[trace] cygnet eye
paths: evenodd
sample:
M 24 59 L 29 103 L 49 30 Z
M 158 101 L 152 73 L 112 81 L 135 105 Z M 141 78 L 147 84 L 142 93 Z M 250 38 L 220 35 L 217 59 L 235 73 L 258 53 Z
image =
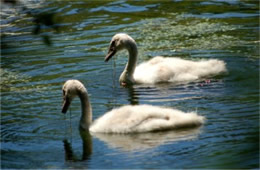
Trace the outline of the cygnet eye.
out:
M 63 90 L 63 97 L 64 101 L 66 97 L 66 92 L 67 91 Z
M 112 42 L 110 46 L 110 50 L 115 50 L 116 46 L 116 41 L 115 40 L 113 41 Z

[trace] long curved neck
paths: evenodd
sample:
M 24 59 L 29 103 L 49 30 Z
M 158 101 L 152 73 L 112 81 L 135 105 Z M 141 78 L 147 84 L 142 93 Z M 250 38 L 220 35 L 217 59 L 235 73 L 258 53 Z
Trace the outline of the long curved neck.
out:
M 88 95 L 86 91 L 82 91 L 79 93 L 79 97 L 81 101 L 82 113 L 80 121 L 80 127 L 86 130 L 88 130 L 90 125 L 91 125 L 92 121 L 92 109 L 91 105 L 89 101 Z
M 120 77 L 120 82 L 123 82 L 129 84 L 130 82 L 130 84 L 134 83 L 134 81 L 133 74 L 136 67 L 138 52 L 137 47 L 135 42 L 129 41 L 129 43 L 127 47 L 125 48 L 128 50 L 129 56 L 128 63 L 127 63 L 125 68 L 123 72 Z

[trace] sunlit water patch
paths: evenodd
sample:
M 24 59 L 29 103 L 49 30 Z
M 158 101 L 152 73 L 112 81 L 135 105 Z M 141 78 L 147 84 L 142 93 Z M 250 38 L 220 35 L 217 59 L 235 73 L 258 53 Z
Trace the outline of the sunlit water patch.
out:
M 236 31 L 241 27 L 236 25 L 230 25 L 224 22 L 222 23 L 206 19 L 200 19 L 200 20 L 192 18 L 181 17 L 177 15 L 177 17 L 173 17 L 168 19 L 158 18 L 145 20 L 140 26 L 126 29 L 125 32 L 135 32 L 136 35 L 141 35 L 142 39 L 139 40 L 138 44 L 148 53 L 152 51 L 156 50 L 162 53 L 161 55 L 165 55 L 166 52 L 168 55 L 177 51 L 190 50 L 200 50 L 223 49 L 227 47 L 231 47 L 236 46 L 239 44 L 244 44 L 245 42 L 241 40 L 237 37 L 228 33 Z

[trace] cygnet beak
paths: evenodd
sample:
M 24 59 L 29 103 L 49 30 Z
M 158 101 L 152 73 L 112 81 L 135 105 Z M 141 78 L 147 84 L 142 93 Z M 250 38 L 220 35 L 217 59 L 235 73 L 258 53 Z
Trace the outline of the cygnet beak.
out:
M 112 51 L 111 48 L 105 58 L 105 62 L 108 62 L 110 58 L 111 58 L 116 54 L 116 50 L 113 49 Z
M 108 53 L 105 58 L 105 62 L 109 61 L 109 59 L 113 57 L 116 53 L 117 52 L 116 48 L 115 41 L 112 41 L 110 45 Z
M 62 110 L 62 114 L 63 112 L 65 114 L 67 111 L 70 105 L 70 101 L 67 97 L 65 98 L 64 98 Z

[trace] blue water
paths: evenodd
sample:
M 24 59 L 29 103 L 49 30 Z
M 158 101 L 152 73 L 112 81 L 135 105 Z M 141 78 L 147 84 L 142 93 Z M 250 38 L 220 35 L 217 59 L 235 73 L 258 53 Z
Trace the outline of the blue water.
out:
M 4 6 L 1 13 L 1 154 L 1 168 L 79 168 L 100 168 L 104 169 L 121 168 L 157 168 L 161 169 L 196 168 L 259 168 L 259 6 L 259 1 L 241 1 L 237 0 L 227 1 L 212 0 L 200 1 L 128 1 L 124 0 L 116 1 L 22 1 L 24 6 L 34 14 L 53 13 L 58 32 L 53 26 L 42 25 L 40 32 L 36 35 L 32 33 L 36 26 L 32 16 L 20 8 L 20 4 Z M 204 126 L 194 129 L 187 129 L 154 133 L 123 135 L 90 135 L 78 129 L 78 123 L 81 112 L 79 99 L 74 100 L 70 110 L 66 115 L 61 114 L 62 96 L 61 88 L 64 82 L 69 79 L 77 79 L 84 83 L 88 90 L 93 108 L 93 118 L 95 119 L 115 107 L 127 104 L 148 104 L 171 107 L 184 111 L 195 111 L 200 115 L 205 116 L 207 120 Z M 210 84 L 203 80 L 186 84 L 135 85 L 126 89 L 119 86 L 118 79 L 127 60 L 126 53 L 119 53 L 116 58 L 108 63 L 104 62 L 110 40 L 113 35 L 120 32 L 125 32 L 132 36 L 137 42 L 139 51 L 139 62 L 145 61 L 154 56 L 159 55 L 170 57 L 177 56 L 186 59 L 193 60 L 214 58 L 224 60 L 227 64 L 228 73 L 210 79 Z M 48 37 L 52 45 L 44 42 L 44 37 Z

